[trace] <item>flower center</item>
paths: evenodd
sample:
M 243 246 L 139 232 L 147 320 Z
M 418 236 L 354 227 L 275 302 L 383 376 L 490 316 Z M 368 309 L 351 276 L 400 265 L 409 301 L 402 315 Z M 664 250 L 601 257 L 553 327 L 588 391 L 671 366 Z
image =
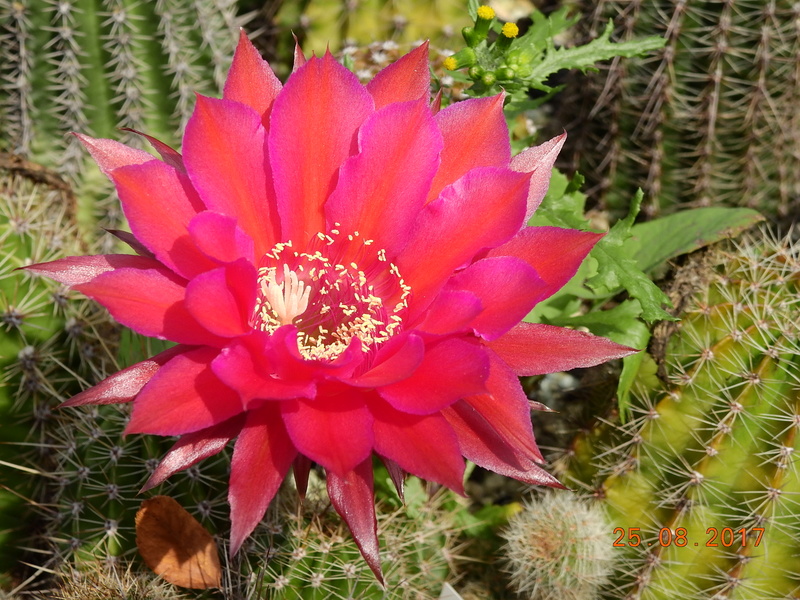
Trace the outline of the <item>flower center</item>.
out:
M 271 333 L 283 325 L 293 324 L 299 329 L 298 346 L 302 355 L 308 360 L 333 360 L 347 348 L 354 338 L 359 338 L 363 352 L 370 352 L 401 330 L 411 288 L 404 282 L 396 265 L 387 261 L 385 250 L 373 248 L 373 240 L 362 239 L 357 231 L 343 236 L 338 229 L 332 228 L 329 234 L 317 233 L 305 252 L 294 251 L 292 241 L 277 244 L 260 261 L 258 285 L 259 293 L 252 322 L 254 328 Z

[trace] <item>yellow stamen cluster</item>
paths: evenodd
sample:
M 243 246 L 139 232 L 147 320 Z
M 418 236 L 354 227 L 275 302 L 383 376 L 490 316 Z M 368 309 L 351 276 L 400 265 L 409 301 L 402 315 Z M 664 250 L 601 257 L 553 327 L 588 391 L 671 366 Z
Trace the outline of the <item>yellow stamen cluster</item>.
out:
M 397 334 L 403 322 L 402 314 L 407 308 L 411 289 L 403 280 L 396 265 L 387 262 L 385 250 L 368 248 L 375 242 L 361 238 L 358 232 L 341 236 L 338 222 L 330 230 L 330 234 L 318 233 L 307 251 L 299 252 L 293 250 L 291 241 L 278 244 L 266 254 L 259 270 L 259 294 L 253 319 L 253 326 L 270 333 L 282 326 L 293 323 L 298 329 L 298 347 L 304 358 L 311 360 L 333 360 L 343 352 L 356 337 L 360 340 L 364 351 L 369 351 Z M 387 301 L 395 303 L 391 308 L 385 305 Z
M 477 15 L 479 19 L 486 20 L 490 20 L 494 19 L 495 15 L 495 11 L 491 7 L 484 5 L 478 7 L 477 11 Z
M 504 24 L 501 30 L 501 34 L 508 38 L 516 38 L 519 34 L 519 30 L 518 26 L 514 23 L 509 23 Z

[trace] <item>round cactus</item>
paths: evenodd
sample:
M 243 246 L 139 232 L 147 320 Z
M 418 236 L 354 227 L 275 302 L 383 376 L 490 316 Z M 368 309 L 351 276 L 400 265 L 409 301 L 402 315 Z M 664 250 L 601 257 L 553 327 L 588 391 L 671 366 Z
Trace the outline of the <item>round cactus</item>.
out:
M 681 282 L 702 282 L 698 293 L 675 301 L 685 306 L 679 328 L 669 337 L 661 368 L 667 383 L 660 386 L 653 372 L 640 378 L 634 410 L 636 417 L 624 425 L 614 420 L 577 439 L 561 465 L 565 482 L 589 490 L 607 508 L 614 527 L 608 530 L 608 551 L 617 554 L 621 563 L 604 597 L 635 600 L 797 598 L 800 590 L 797 567 L 800 556 L 800 409 L 800 327 L 797 321 L 800 286 L 800 246 L 788 239 L 780 240 L 767 236 L 749 238 L 729 251 L 713 253 L 678 276 Z
M 559 491 L 544 494 L 525 503 L 521 511 L 512 517 L 503 535 L 507 542 L 503 549 L 512 586 L 521 596 L 535 600 L 591 600 L 595 598 L 600 587 L 608 582 L 612 567 L 612 556 L 608 551 L 608 524 L 601 507 L 579 498 L 571 492 Z

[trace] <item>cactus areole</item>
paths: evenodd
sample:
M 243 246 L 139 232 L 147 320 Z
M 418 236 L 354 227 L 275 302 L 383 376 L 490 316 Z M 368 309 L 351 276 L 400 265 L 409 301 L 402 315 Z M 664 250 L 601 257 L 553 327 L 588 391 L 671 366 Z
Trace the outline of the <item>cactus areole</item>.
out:
M 519 323 L 535 304 L 558 290 L 574 273 L 600 235 L 567 229 L 524 226 L 544 195 L 563 135 L 511 158 L 501 96 L 468 100 L 438 111 L 430 105 L 426 43 L 383 70 L 365 87 L 329 54 L 305 60 L 300 52 L 292 75 L 283 86 L 243 33 L 221 99 L 200 96 L 186 130 L 181 154 L 150 138 L 161 159 L 110 140 L 78 136 L 116 186 L 133 236 L 125 236 L 136 254 L 73 257 L 29 267 L 102 303 L 120 323 L 142 334 L 176 342 L 174 348 L 119 372 L 67 402 L 70 406 L 134 401 L 127 432 L 181 437 L 153 474 L 145 489 L 217 452 L 235 438 L 230 478 L 231 552 L 236 552 L 258 523 L 292 465 L 301 493 L 312 461 L 325 468 L 330 501 L 348 525 L 371 568 L 381 578 L 373 494 L 372 454 L 384 460 L 399 485 L 407 472 L 463 492 L 464 457 L 487 468 L 532 484 L 559 485 L 545 470 L 532 433 L 528 401 L 516 377 L 592 365 L 631 353 L 630 349 L 584 333 L 539 324 Z

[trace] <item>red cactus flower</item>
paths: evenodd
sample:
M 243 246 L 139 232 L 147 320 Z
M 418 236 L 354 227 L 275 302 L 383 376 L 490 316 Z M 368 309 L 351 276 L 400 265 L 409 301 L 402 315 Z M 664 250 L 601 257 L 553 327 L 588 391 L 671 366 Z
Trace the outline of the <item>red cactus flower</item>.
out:
M 180 437 L 145 486 L 151 487 L 235 441 L 230 477 L 231 553 L 254 530 L 291 466 L 302 493 L 312 461 L 325 468 L 331 502 L 347 523 L 369 565 L 380 579 L 371 457 L 380 456 L 400 485 L 408 472 L 463 493 L 464 456 L 479 465 L 531 484 L 559 485 L 545 470 L 532 433 L 529 402 L 516 378 L 591 365 L 628 354 L 632 350 L 586 333 L 520 321 L 536 303 L 550 296 L 572 276 L 600 234 L 550 227 L 524 227 L 544 195 L 563 136 L 511 158 L 501 96 L 463 101 L 440 111 L 430 106 L 426 44 L 382 71 L 365 87 L 330 55 L 305 61 L 301 54 L 284 87 L 243 34 L 220 100 L 199 96 L 179 153 L 149 137 L 162 159 L 109 140 L 78 136 L 115 185 L 133 235 L 123 236 L 137 254 L 72 257 L 29 267 L 99 301 L 121 323 L 142 334 L 178 343 L 173 348 L 124 370 L 66 402 L 70 406 L 134 401 L 128 432 Z

